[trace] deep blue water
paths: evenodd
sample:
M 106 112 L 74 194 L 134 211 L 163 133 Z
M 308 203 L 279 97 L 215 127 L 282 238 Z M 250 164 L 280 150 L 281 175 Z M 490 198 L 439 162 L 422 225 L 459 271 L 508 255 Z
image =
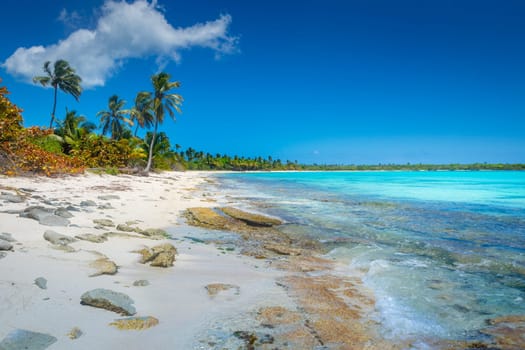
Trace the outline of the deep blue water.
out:
M 343 262 L 348 268 L 348 272 L 361 275 L 366 285 L 373 290 L 377 301 L 377 317 L 384 329 L 384 336 L 393 339 L 422 339 L 426 338 L 475 339 L 480 337 L 478 330 L 484 327 L 488 318 L 510 314 L 525 314 L 525 172 L 303 172 L 297 173 L 254 173 L 219 175 L 222 185 L 238 204 L 284 218 L 287 222 L 282 229 L 292 235 L 302 235 L 322 241 L 331 249 L 329 255 Z

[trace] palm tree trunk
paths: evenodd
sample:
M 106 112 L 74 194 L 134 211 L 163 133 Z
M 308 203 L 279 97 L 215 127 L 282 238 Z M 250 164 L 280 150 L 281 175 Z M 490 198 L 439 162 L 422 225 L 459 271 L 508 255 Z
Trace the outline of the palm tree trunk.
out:
M 49 128 L 51 129 L 53 127 L 53 123 L 55 118 L 56 107 L 57 99 L 57 86 L 54 86 L 54 101 L 51 118 L 50 124 Z
M 144 171 L 147 172 L 149 172 L 151 168 L 152 164 L 153 153 L 153 149 L 155 141 L 157 130 L 158 124 L 158 120 L 156 117 L 155 121 L 154 130 L 152 136 L 151 142 L 149 148 L 148 162 L 146 167 Z

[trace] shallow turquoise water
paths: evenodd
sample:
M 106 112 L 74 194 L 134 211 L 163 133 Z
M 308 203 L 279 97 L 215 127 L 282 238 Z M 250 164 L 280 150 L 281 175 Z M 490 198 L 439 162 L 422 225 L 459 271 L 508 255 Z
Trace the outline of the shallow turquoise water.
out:
M 240 203 L 284 218 L 288 222 L 282 229 L 293 235 L 304 235 L 323 241 L 331 250 L 330 255 L 346 264 L 349 273 L 360 273 L 368 287 L 374 291 L 377 301 L 378 319 L 384 327 L 384 337 L 395 339 L 423 339 L 430 338 L 465 339 L 479 339 L 483 336 L 477 331 L 485 326 L 487 319 L 507 314 L 525 314 L 525 172 L 316 172 L 312 173 L 253 173 L 220 175 L 221 182 Z

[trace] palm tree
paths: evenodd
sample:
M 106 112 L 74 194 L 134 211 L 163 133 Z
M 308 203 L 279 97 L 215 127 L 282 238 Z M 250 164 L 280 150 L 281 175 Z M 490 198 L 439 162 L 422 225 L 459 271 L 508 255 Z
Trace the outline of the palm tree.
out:
M 104 135 L 111 132 L 111 139 L 115 140 L 119 140 L 123 137 L 124 129 L 123 123 L 130 125 L 132 125 L 132 123 L 129 119 L 124 116 L 130 112 L 121 108 L 126 104 L 126 100 L 119 99 L 118 95 L 114 95 L 109 98 L 108 103 L 108 110 L 103 110 L 98 112 L 97 115 L 100 119 L 102 130 L 102 134 Z
M 154 127 L 149 147 L 148 160 L 145 172 L 149 172 L 152 166 L 153 150 L 154 145 L 157 134 L 158 125 L 164 121 L 165 114 L 167 111 L 171 118 L 175 120 L 175 111 L 181 113 L 180 104 L 181 106 L 183 100 L 182 96 L 178 94 L 170 93 L 171 89 L 180 87 L 180 82 L 170 82 L 171 77 L 168 73 L 163 72 L 153 75 L 151 79 L 154 91 L 153 94 L 146 92 L 143 93 L 147 98 L 154 117 Z
M 81 115 L 77 115 L 77 111 L 70 111 L 66 109 L 66 115 L 63 121 L 58 121 L 59 128 L 55 130 L 55 134 L 61 137 L 66 146 L 66 153 L 68 153 L 68 150 L 77 146 L 78 146 L 82 139 L 92 132 L 96 129 L 96 125 L 94 123 L 87 121 L 85 117 Z
M 153 124 L 154 117 L 151 109 L 149 105 L 149 93 L 139 92 L 135 99 L 135 104 L 129 112 L 132 122 L 137 124 L 134 133 L 135 138 L 137 136 L 138 128 L 150 128 Z
M 52 128 L 55 117 L 57 98 L 57 91 L 59 89 L 66 93 L 70 94 L 78 101 L 82 91 L 80 84 L 81 82 L 81 78 L 75 74 L 75 70 L 71 67 L 67 61 L 63 60 L 57 60 L 54 64 L 54 68 L 52 72 L 50 67 L 51 63 L 50 61 L 45 62 L 43 69 L 47 75 L 43 76 L 37 76 L 33 78 L 33 83 L 39 83 L 43 86 L 51 85 L 54 90 L 54 98 L 53 107 L 51 115 L 51 119 L 49 128 Z

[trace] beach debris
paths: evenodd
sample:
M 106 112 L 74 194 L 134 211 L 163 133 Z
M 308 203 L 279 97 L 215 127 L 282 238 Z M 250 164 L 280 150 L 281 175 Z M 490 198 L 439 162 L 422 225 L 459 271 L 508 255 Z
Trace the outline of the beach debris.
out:
M 135 307 L 133 306 L 134 302 L 129 296 L 123 293 L 117 292 L 111 290 L 98 288 L 84 293 L 81 297 L 81 304 L 104 309 L 126 316 L 130 316 L 136 313 Z
M 117 265 L 107 257 L 103 257 L 96 260 L 90 264 L 90 267 L 95 268 L 97 271 L 89 276 L 90 277 L 94 277 L 99 276 L 104 274 L 109 275 L 113 275 L 117 273 L 118 269 Z
M 115 225 L 112 220 L 108 219 L 94 219 L 93 222 L 94 223 L 97 225 L 104 227 L 114 227 Z
M 113 326 L 121 330 L 142 330 L 150 328 L 158 325 L 159 321 L 157 318 L 150 316 L 144 317 L 133 317 L 121 319 L 118 319 L 108 325 Z
M 151 248 L 144 248 L 136 252 L 142 255 L 140 262 L 143 264 L 150 263 L 150 266 L 159 267 L 166 267 L 173 266 L 173 262 L 175 261 L 175 256 L 177 253 L 177 249 L 173 245 L 169 243 L 165 243 Z
M 1 239 L 0 240 L 0 251 L 12 250 L 13 249 L 13 245 L 9 242 L 5 240 Z
M 44 238 L 45 239 L 54 245 L 63 246 L 65 246 L 78 240 L 75 239 L 75 238 L 61 234 L 51 230 L 46 230 L 43 236 Z
M 83 207 L 95 206 L 98 204 L 92 200 L 83 200 L 85 201 L 81 201 L 80 206 Z
M 205 288 L 207 291 L 209 296 L 212 298 L 218 295 L 220 292 L 233 290 L 234 295 L 239 295 L 240 293 L 240 287 L 236 285 L 231 284 L 217 283 L 213 283 L 205 286 Z
M 116 200 L 120 199 L 120 196 L 116 195 L 103 195 L 96 197 L 101 200 Z
M 20 349 L 35 350 L 44 350 L 57 341 L 57 338 L 48 334 L 40 333 L 22 329 L 17 329 L 10 332 L 0 343 L 0 349 L 5 350 L 16 350 Z
M 133 282 L 133 286 L 140 287 L 148 286 L 149 285 L 149 281 L 145 280 L 137 280 Z
M 88 241 L 94 243 L 102 243 L 106 241 L 107 241 L 107 237 L 104 235 L 99 235 L 88 233 L 84 234 L 80 234 L 75 236 L 75 238 L 82 240 Z
M 70 330 L 67 335 L 70 339 L 74 340 L 79 338 L 79 337 L 83 335 L 83 333 L 81 329 L 77 327 L 75 327 Z
M 47 280 L 43 277 L 39 277 L 34 280 L 34 284 L 39 287 L 39 288 L 44 290 L 47 289 Z
M 280 225 L 282 224 L 282 221 L 278 219 L 258 214 L 243 211 L 239 209 L 232 207 L 223 207 L 219 209 L 227 215 L 235 219 L 242 221 L 251 226 L 264 227 L 268 227 Z

